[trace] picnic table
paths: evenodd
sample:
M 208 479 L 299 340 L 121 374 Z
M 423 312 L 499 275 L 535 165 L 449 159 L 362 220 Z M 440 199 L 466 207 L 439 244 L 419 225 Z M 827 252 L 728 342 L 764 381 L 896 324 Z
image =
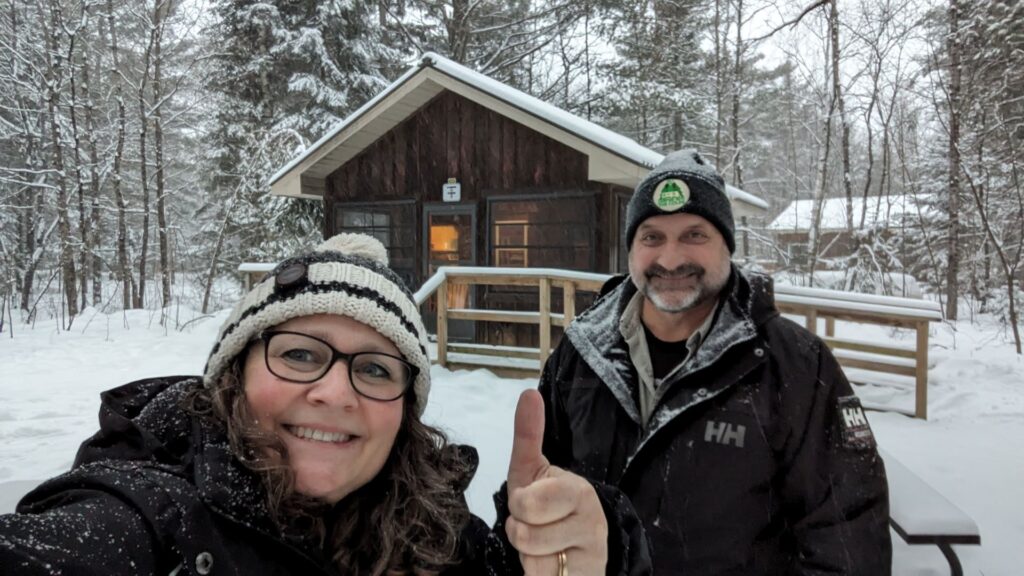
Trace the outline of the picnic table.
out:
M 890 490 L 890 526 L 908 545 L 936 545 L 949 564 L 951 576 L 962 576 L 964 570 L 952 545 L 981 545 L 980 533 L 976 522 L 964 512 L 894 457 L 880 448 L 879 451 L 884 461 Z

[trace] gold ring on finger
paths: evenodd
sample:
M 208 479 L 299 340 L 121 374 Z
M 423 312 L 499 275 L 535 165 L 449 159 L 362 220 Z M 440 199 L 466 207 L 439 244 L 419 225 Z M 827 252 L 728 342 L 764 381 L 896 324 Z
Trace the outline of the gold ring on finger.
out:
M 563 550 L 557 553 L 558 565 L 558 576 L 568 576 L 569 573 L 568 568 L 567 554 L 565 550 Z

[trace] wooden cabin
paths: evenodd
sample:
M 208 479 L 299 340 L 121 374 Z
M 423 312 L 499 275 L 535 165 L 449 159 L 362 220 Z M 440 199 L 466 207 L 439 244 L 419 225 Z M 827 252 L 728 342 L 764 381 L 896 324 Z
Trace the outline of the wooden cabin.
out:
M 388 249 L 392 265 L 415 291 L 440 266 L 544 267 L 597 272 L 625 271 L 624 221 L 626 204 L 636 184 L 663 156 L 624 137 L 435 54 L 425 54 L 414 67 L 275 174 L 271 180 L 272 193 L 283 196 L 322 199 L 325 203 L 325 236 L 347 231 L 368 233 L 380 239 Z M 489 288 L 474 294 L 449 293 L 450 305 L 516 309 L 536 307 L 536 295 L 512 289 Z M 512 327 L 468 325 L 451 336 L 500 343 L 529 345 Z M 729 187 L 737 222 L 744 216 L 763 217 L 769 205 L 751 194 Z
M 931 196 L 892 195 L 888 196 L 859 196 L 852 199 L 854 221 L 852 226 L 848 226 L 847 206 L 845 197 L 824 198 L 821 203 L 818 229 L 819 239 L 819 260 L 841 259 L 852 255 L 856 245 L 850 230 L 874 230 L 888 237 L 902 238 L 908 228 L 915 229 L 919 227 L 920 218 L 933 210 L 927 204 Z M 786 254 L 788 262 L 779 261 L 777 265 L 802 267 L 807 265 L 810 259 L 807 250 L 815 209 L 814 199 L 793 200 L 772 221 L 765 231 L 773 238 L 779 250 L 778 255 Z

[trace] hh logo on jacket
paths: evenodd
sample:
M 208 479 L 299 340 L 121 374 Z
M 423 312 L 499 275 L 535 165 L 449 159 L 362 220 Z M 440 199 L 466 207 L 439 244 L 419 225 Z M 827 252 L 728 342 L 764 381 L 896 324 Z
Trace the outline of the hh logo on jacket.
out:
M 846 396 L 838 398 L 839 424 L 842 442 L 845 447 L 853 449 L 875 449 L 874 437 L 860 401 L 856 396 Z
M 724 422 L 717 422 L 708 420 L 706 424 L 704 438 L 706 442 L 711 442 L 726 445 L 732 445 L 743 449 L 745 436 L 746 426 Z

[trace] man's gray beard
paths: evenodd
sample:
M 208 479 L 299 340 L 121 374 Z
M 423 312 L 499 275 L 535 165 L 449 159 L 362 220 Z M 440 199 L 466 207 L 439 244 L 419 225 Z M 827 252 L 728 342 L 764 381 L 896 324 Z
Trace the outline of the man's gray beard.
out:
M 698 282 L 694 289 L 679 302 L 674 304 L 668 303 L 653 289 L 649 277 L 644 284 L 641 291 L 650 302 L 660 311 L 668 313 L 681 313 L 697 307 L 717 297 L 728 281 L 728 274 L 717 286 Z M 705 273 L 704 278 L 708 277 Z
M 710 299 L 709 295 L 702 285 L 696 287 L 678 303 L 671 304 L 662 299 L 661 295 L 654 290 L 649 282 L 644 285 L 643 292 L 650 302 L 660 311 L 670 313 L 679 313 L 687 311 L 694 308 Z

